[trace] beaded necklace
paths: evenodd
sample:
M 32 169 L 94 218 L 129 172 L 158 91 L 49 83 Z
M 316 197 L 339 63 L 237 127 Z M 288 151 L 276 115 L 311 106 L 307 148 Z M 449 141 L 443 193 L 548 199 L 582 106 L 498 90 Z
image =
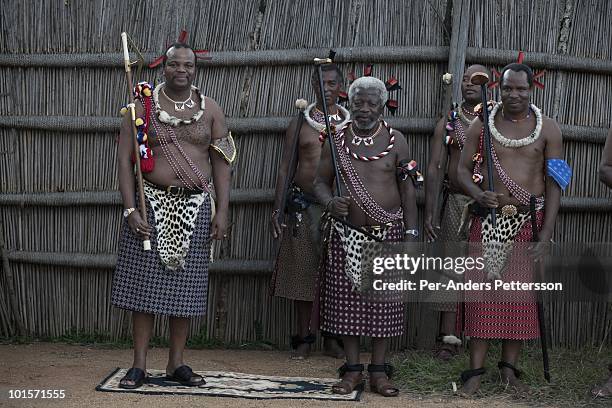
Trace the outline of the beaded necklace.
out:
M 357 160 L 365 161 L 366 162 L 378 160 L 384 157 L 390 153 L 394 146 L 395 141 L 395 137 L 392 132 L 393 131 L 384 120 L 382 123 L 388 131 L 391 136 L 389 140 L 389 143 L 385 150 L 375 155 L 371 156 L 362 156 L 352 152 L 349 148 L 345 143 L 345 139 L 344 136 L 341 140 L 341 147 L 346 153 L 346 154 L 351 156 Z M 350 121 L 343 129 L 343 130 L 350 127 L 352 133 L 352 124 Z

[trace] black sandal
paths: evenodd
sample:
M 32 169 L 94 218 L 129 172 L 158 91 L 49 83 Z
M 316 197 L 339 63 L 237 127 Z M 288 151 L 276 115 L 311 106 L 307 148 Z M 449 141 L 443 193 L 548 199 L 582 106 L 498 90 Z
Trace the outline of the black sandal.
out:
M 499 361 L 498 364 L 498 369 L 502 370 L 503 368 L 507 368 L 513 371 L 514 375 L 517 379 L 521 377 L 522 371 L 516 368 L 511 364 L 503 361 Z
M 166 374 L 166 379 L 170 381 L 174 381 L 179 383 L 184 386 L 198 386 L 206 384 L 206 382 L 202 376 L 193 372 L 193 371 L 190 367 L 186 365 L 179 366 L 181 367 L 176 368 L 173 374 Z
M 140 368 L 132 367 L 127 372 L 121 379 L 118 384 L 119 388 L 126 389 L 135 389 L 140 387 L 147 381 L 147 376 L 145 372 Z M 125 381 L 131 381 L 135 384 L 126 384 Z
M 476 376 L 480 376 L 486 373 L 486 368 L 482 367 L 484 368 L 472 369 L 463 371 L 460 376 L 462 383 L 464 384 L 470 379 Z
M 365 382 L 362 373 L 364 369 L 364 364 L 354 364 L 350 365 L 345 362 L 338 370 L 339 376 L 341 379 L 341 381 L 337 383 L 332 385 L 332 392 L 336 394 L 346 395 L 351 393 L 356 390 L 359 391 L 363 391 L 365 386 Z M 359 376 L 357 376 L 355 380 L 343 379 L 344 375 L 349 372 L 359 372 Z

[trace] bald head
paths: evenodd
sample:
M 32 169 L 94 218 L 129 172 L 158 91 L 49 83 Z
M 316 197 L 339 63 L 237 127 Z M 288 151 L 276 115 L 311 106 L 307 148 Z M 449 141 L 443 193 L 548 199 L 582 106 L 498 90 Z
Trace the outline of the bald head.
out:
M 471 105 L 475 105 L 481 102 L 481 89 L 479 85 L 472 84 L 470 80 L 471 76 L 476 73 L 479 72 L 485 73 L 491 79 L 491 75 L 489 71 L 485 66 L 479 64 L 475 64 L 469 66 L 464 73 L 462 80 L 461 89 L 462 94 L 463 98 L 467 103 Z

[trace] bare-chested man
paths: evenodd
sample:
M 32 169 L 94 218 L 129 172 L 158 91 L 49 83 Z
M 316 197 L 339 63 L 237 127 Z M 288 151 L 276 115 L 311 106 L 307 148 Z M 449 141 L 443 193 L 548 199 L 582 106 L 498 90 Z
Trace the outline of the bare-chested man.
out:
M 305 108 L 303 121 L 292 120 L 286 134 L 282 159 L 277 179 L 274 208 L 271 219 L 273 237 L 281 240 L 280 249 L 272 281 L 272 291 L 274 295 L 293 300 L 296 308 L 298 332 L 291 341 L 294 352 L 291 358 L 300 359 L 308 357 L 311 344 L 315 341 L 310 322 L 312 307 L 319 264 L 320 240 L 319 228 L 322 209 L 313 192 L 313 185 L 321 153 L 320 133 L 325 127 L 325 122 L 317 70 L 312 75 L 311 82 L 318 101 Z M 350 116 L 348 111 L 336 103 L 343 84 L 343 75 L 335 64 L 322 65 L 322 76 L 326 102 L 330 123 L 340 127 L 349 121 Z M 344 358 L 344 353 L 337 340 L 331 333 L 323 332 L 325 354 L 337 358 Z M 300 122 L 304 122 L 300 127 L 297 149 L 297 160 L 291 164 L 296 128 Z M 281 203 L 287 179 L 294 174 L 287 197 L 287 203 Z M 280 225 L 279 218 L 281 211 L 285 211 L 288 219 L 285 225 Z
M 316 196 L 335 217 L 347 217 L 348 222 L 373 234 L 386 241 L 416 240 L 418 235 L 416 228 L 417 216 L 415 187 L 412 181 L 416 174 L 415 163 L 409 161 L 410 154 L 406 140 L 402 134 L 390 128 L 380 119 L 388 94 L 383 82 L 373 77 L 363 77 L 356 80 L 349 89 L 349 100 L 352 122 L 336 132 L 333 138 L 341 180 L 340 197 L 332 194 L 335 178 L 329 143 L 325 141 L 315 186 Z M 389 380 L 390 370 L 385 358 L 387 338 L 401 335 L 404 328 L 404 308 L 401 301 L 376 302 L 362 296 L 358 291 L 361 280 L 361 265 L 350 261 L 360 255 L 363 242 L 368 239 L 365 235 L 333 218 L 328 218 L 327 242 L 321 274 L 320 312 L 321 328 L 343 337 L 347 362 L 339 369 L 342 380 L 333 386 L 333 393 L 347 394 L 364 386 L 363 368 L 359 356 L 359 336 L 372 336 L 372 359 L 368 369 L 371 390 L 384 396 L 396 396 L 400 392 Z
M 469 128 L 458 168 L 458 178 L 463 188 L 476 202 L 472 207 L 472 220 L 469 235 L 470 242 L 528 242 L 532 239 L 529 209 L 531 196 L 536 197 L 536 216 L 540 242 L 534 246 L 527 257 L 522 247 L 515 247 L 511 254 L 500 250 L 493 255 L 482 254 L 481 249 L 470 249 L 471 256 L 484 256 L 486 268 L 466 272 L 464 279 L 481 282 L 495 279 L 525 281 L 533 278 L 533 259 L 540 259 L 546 252 L 551 239 L 560 203 L 561 189 L 567 186 L 571 172 L 563 160 L 562 139 L 558 125 L 530 102 L 533 85 L 533 72 L 524 64 L 510 64 L 503 69 L 500 82 L 502 103 L 496 105 L 490 113 L 493 171 L 495 193 L 487 191 L 486 153 L 483 146 L 483 124 L 479 119 Z M 470 369 L 462 373 L 463 386 L 461 392 L 465 395 L 473 395 L 479 389 L 489 339 L 503 339 L 501 360 L 498 365 L 502 381 L 520 392 L 526 391 L 526 386 L 518 380 L 519 372 L 516 368 L 523 340 L 540 338 L 536 300 L 532 294 L 525 294 L 526 298 L 512 302 L 501 302 L 494 291 L 486 291 L 474 302 L 465 293 L 465 335 L 470 337 Z M 489 208 L 497 208 L 497 229 L 493 230 Z
M 139 84 L 136 110 L 140 147 L 141 164 L 145 181 L 144 192 L 147 204 L 147 220 L 143 219 L 136 207 L 137 186 L 135 182 L 133 159 L 134 149 L 130 115 L 126 115 L 121 128 L 118 151 L 119 186 L 124 204 L 124 220 L 120 238 L 118 258 L 113 281 L 112 302 L 115 306 L 132 311 L 133 325 L 134 357 L 132 367 L 121 380 L 119 387 L 132 389 L 139 387 L 146 379 L 146 357 L 155 314 L 169 315 L 170 347 L 166 371 L 169 379 L 188 386 L 200 386 L 206 381 L 183 363 L 183 354 L 191 317 L 206 313 L 208 276 L 211 238 L 220 239 L 226 237 L 230 186 L 230 164 L 235 155 L 235 147 L 225 123 L 224 113 L 215 101 L 205 96 L 192 84 L 196 73 L 196 57 L 189 45 L 176 43 L 167 50 L 163 71 L 165 81 L 152 90 L 148 84 Z M 216 191 L 216 214 L 212 210 L 211 177 Z M 145 236 L 150 238 L 152 250 L 144 252 L 142 240 Z
M 599 169 L 599 178 L 607 187 L 612 188 L 612 127 L 609 131 L 604 148 Z M 610 376 L 606 382 L 603 385 L 594 387 L 591 391 L 594 396 L 601 397 L 612 397 L 612 362 L 609 366 Z
M 471 83 L 470 76 L 476 72 L 488 72 L 483 65 L 471 65 L 465 72 L 462 78 L 461 90 L 464 101 L 456 109 L 450 112 L 447 118 L 442 118 L 437 124 L 430 143 L 430 157 L 426 177 L 426 195 L 424 229 L 428 241 L 457 243 L 467 241 L 467 235 L 465 231 L 459 231 L 464 207 L 472 198 L 465 195 L 457 178 L 457 167 L 468 129 L 475 119 L 474 107 L 481 102 L 480 87 Z M 448 360 L 457 353 L 461 340 L 455 335 L 456 313 L 457 303 L 450 298 L 450 292 L 441 294 L 441 301 L 437 302 L 432 298 L 432 309 L 441 312 L 438 341 L 436 347 L 436 356 L 442 360 Z M 446 169 L 439 168 L 443 153 L 447 155 Z M 438 214 L 434 214 L 435 210 L 439 211 L 439 226 L 433 224 Z M 438 181 L 443 178 L 441 172 L 445 172 L 442 187 Z M 441 187 L 442 195 L 438 189 L 434 190 L 432 186 Z

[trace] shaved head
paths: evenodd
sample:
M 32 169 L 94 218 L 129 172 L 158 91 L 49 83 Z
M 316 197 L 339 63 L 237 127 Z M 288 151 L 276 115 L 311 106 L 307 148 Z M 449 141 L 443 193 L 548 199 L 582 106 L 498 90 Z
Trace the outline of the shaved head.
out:
M 481 89 L 479 85 L 472 84 L 470 80 L 472 75 L 478 72 L 482 72 L 486 74 L 491 81 L 491 75 L 489 70 L 484 66 L 480 64 L 475 64 L 471 65 L 466 69 L 462 78 L 461 87 L 462 97 L 466 103 L 473 106 L 481 102 Z

